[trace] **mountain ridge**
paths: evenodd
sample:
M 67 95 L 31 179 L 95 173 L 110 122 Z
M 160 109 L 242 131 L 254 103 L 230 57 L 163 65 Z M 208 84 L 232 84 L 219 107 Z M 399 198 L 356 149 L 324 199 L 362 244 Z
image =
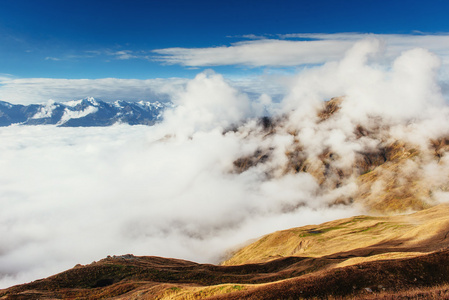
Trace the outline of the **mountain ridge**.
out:
M 264 261 L 245 261 L 241 264 L 229 265 L 200 264 L 186 260 L 151 256 L 136 256 L 129 254 L 108 257 L 86 265 L 77 265 L 70 269 L 50 277 L 0 290 L 0 299 L 196 299 L 298 299 L 318 297 L 329 299 L 399 299 L 416 299 L 417 295 L 442 299 L 449 294 L 449 266 L 446 262 L 449 258 L 449 240 L 447 234 L 449 227 L 446 216 L 449 211 L 449 204 L 443 204 L 412 214 L 387 217 L 376 220 L 391 228 L 380 239 L 376 249 L 368 244 L 363 247 L 341 251 L 342 247 L 329 247 L 320 254 L 310 255 L 306 252 L 299 256 L 276 256 Z M 369 233 L 365 228 L 372 220 L 376 221 L 374 217 L 358 216 L 350 218 L 293 229 L 299 232 L 309 232 L 309 236 L 325 235 L 333 230 L 324 230 L 334 223 L 342 223 L 337 230 L 346 230 L 346 236 Z M 419 238 L 419 232 L 434 227 L 424 238 Z M 411 235 L 418 237 L 411 243 L 407 239 Z M 405 228 L 395 225 L 408 223 Z M 389 237 L 392 238 L 389 245 L 385 244 Z M 286 243 L 277 246 L 290 247 Z
M 147 101 L 131 102 L 120 100 L 113 102 L 107 102 L 90 97 L 82 99 L 63 102 L 55 102 L 51 100 L 44 104 L 34 104 L 26 105 L 16 104 L 0 101 L 0 126 L 21 125 L 55 125 L 59 127 L 79 127 L 102 126 L 109 126 L 118 123 L 123 123 L 131 125 L 152 125 L 162 120 L 162 115 L 165 109 L 174 107 L 171 103 L 158 101 L 152 102 Z
M 266 177 L 275 178 L 302 174 L 313 177 L 319 188 L 316 193 L 327 199 L 328 205 L 344 205 L 359 204 L 369 214 L 382 214 L 401 213 L 426 209 L 439 203 L 439 196 L 449 190 L 448 174 L 443 166 L 449 162 L 449 139 L 446 133 L 431 137 L 425 137 L 418 142 L 393 135 L 391 124 L 379 117 L 374 117 L 366 124 L 351 123 L 344 135 L 335 126 L 336 121 L 344 118 L 341 108 L 345 105 L 345 97 L 336 97 L 322 103 L 310 117 L 308 128 L 300 128 L 289 116 L 265 117 L 259 121 L 258 130 L 250 131 L 248 136 L 263 136 L 260 145 L 254 153 L 237 158 L 233 163 L 233 172 L 240 174 L 250 171 L 254 168 L 264 168 Z M 261 143 L 271 139 L 275 139 L 277 134 L 290 138 L 281 151 L 268 143 Z M 332 145 L 328 141 L 341 134 L 341 141 Z M 314 133 L 309 136 L 303 133 L 307 130 Z M 282 161 L 281 165 L 275 161 Z M 302 136 L 308 137 L 307 141 Z

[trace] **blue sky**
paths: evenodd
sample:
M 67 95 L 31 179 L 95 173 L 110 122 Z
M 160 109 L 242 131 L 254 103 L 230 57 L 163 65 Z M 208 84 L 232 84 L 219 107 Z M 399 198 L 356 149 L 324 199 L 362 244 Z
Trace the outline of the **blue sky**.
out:
M 204 55 L 194 49 L 240 48 L 259 47 L 260 41 L 291 41 L 316 40 L 318 36 L 301 36 L 297 34 L 308 34 L 371 33 L 387 35 L 447 35 L 449 28 L 447 17 L 449 2 L 445 0 L 421 1 L 390 1 L 358 0 L 337 1 L 321 0 L 316 1 L 266 0 L 189 1 L 97 0 L 0 0 L 0 76 L 7 78 L 99 79 L 104 78 L 136 79 L 140 80 L 171 77 L 192 78 L 198 73 L 209 68 L 228 76 L 239 77 L 295 68 L 304 64 L 322 63 L 326 60 L 280 62 L 250 61 L 246 58 L 231 59 L 235 52 L 217 52 L 211 56 L 220 56 L 222 60 L 213 59 L 198 61 L 198 57 Z M 351 40 L 353 37 L 327 36 L 326 40 Z M 275 44 L 283 49 L 294 44 Z

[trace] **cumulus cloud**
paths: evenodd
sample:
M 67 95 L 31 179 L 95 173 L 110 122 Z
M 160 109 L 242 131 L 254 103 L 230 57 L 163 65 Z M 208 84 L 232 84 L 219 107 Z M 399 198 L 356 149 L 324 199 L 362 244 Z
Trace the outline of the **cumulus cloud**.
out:
M 44 277 L 71 267 L 78 263 L 84 264 L 107 256 L 128 253 L 182 258 L 202 262 L 217 262 L 226 250 L 273 231 L 308 224 L 315 224 L 360 213 L 360 207 L 334 203 L 337 198 L 350 198 L 357 188 L 354 178 L 347 176 L 348 180 L 333 186 L 325 186 L 310 172 L 286 173 L 287 154 L 301 151 L 291 147 L 300 145 L 310 164 L 310 169 L 324 167 L 314 164 L 326 148 L 336 154 L 328 163 L 329 174 L 336 167 L 349 172 L 358 152 L 377 149 L 379 142 L 369 137 L 355 138 L 354 129 L 359 124 L 374 129 L 380 117 L 385 117 L 387 126 L 386 135 L 413 141 L 439 137 L 449 133 L 448 112 L 437 83 L 437 74 L 440 61 L 435 55 L 424 49 L 412 49 L 397 56 L 391 64 L 383 65 L 383 42 L 372 38 L 362 41 L 346 51 L 342 58 L 301 72 L 288 80 L 289 91 L 283 101 L 275 102 L 266 94 L 255 102 L 219 74 L 205 72 L 188 81 L 181 80 L 179 88 L 157 91 L 169 93 L 177 108 L 166 113 L 164 122 L 152 127 L 119 125 L 105 128 L 58 128 L 51 126 L 13 126 L 0 128 L 0 196 L 3 208 L 0 212 L 0 287 Z M 347 96 L 340 111 L 326 121 L 319 121 L 316 110 L 322 107 L 324 100 L 341 95 Z M 251 156 L 262 150 L 269 151 L 269 159 L 242 172 L 236 172 L 234 162 L 239 158 Z M 266 112 L 279 113 L 282 126 L 269 135 L 256 118 Z M 411 163 L 406 172 L 426 174 L 449 169 L 433 163 L 419 170 L 419 164 Z M 141 86 L 141 81 L 123 81 L 128 85 Z M 108 79 L 104 87 L 112 87 L 115 80 Z
M 368 115 L 375 115 L 402 121 L 406 119 L 427 118 L 435 109 L 444 107 L 444 101 L 438 81 L 438 72 L 441 62 L 439 57 L 425 49 L 417 48 L 402 52 L 390 65 L 380 66 L 374 57 L 381 53 L 383 45 L 378 39 L 370 38 L 357 43 L 352 47 L 340 61 L 329 62 L 322 67 L 310 69 L 300 73 L 292 83 L 291 91 L 283 101 L 285 111 L 295 109 L 301 106 L 296 113 L 302 116 L 309 114 L 325 99 L 329 99 L 337 95 L 343 95 L 347 97 L 342 107 L 344 114 L 360 121 Z
M 349 50 L 341 60 L 327 63 L 320 67 L 308 69 L 298 74 L 292 82 L 290 91 L 281 103 L 281 112 L 289 115 L 289 126 L 298 132 L 298 138 L 308 154 L 315 157 L 323 153 L 323 149 L 329 149 L 340 158 L 335 164 L 337 168 L 352 166 L 358 152 L 370 152 L 378 146 L 376 141 L 368 139 L 358 139 L 353 135 L 359 125 L 365 128 L 376 128 L 376 126 L 384 126 L 389 129 L 383 131 L 384 136 L 380 138 L 385 141 L 389 138 L 398 139 L 428 149 L 429 139 L 436 139 L 448 134 L 448 123 L 449 111 L 438 82 L 438 73 L 441 62 L 439 57 L 425 49 L 419 48 L 404 51 L 389 64 L 385 65 L 379 63 L 385 61 L 381 54 L 385 53 L 383 44 L 379 39 L 369 38 L 358 42 Z M 325 122 L 319 122 L 316 111 L 322 108 L 323 101 L 337 95 L 345 97 L 337 116 Z
M 178 106 L 177 110 L 168 111 L 165 116 L 165 123 L 173 127 L 174 134 L 179 134 L 181 130 L 187 134 L 192 134 L 197 131 L 215 128 L 219 128 L 223 129 L 233 124 L 237 124 L 250 115 L 250 99 L 245 95 L 238 92 L 238 90 L 230 86 L 221 75 L 201 73 L 193 80 L 187 84 L 185 92 L 174 98 L 174 104 Z

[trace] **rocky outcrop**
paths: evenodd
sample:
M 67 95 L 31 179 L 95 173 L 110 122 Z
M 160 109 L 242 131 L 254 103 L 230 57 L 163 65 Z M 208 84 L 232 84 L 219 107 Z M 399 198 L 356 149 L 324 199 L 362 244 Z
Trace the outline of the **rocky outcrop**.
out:
M 438 203 L 435 192 L 448 190 L 449 184 L 449 172 L 441 172 L 440 180 L 428 180 L 426 171 L 429 165 L 441 169 L 446 165 L 445 156 L 449 149 L 449 138 L 443 136 L 436 139 L 430 139 L 417 145 L 407 140 L 402 140 L 392 134 L 390 124 L 379 118 L 372 118 L 370 124 L 350 124 L 354 130 L 346 134 L 345 139 L 340 143 L 351 150 L 336 151 L 329 140 L 333 138 L 333 131 L 338 135 L 339 128 L 332 127 L 336 119 L 341 118 L 341 108 L 345 101 L 343 97 L 337 97 L 325 102 L 317 112 L 317 117 L 307 130 L 313 131 L 316 136 L 323 136 L 312 149 L 303 136 L 304 129 L 292 123 L 288 116 L 276 119 L 265 118 L 259 122 L 264 139 L 274 138 L 278 133 L 291 137 L 291 143 L 287 145 L 282 155 L 275 146 L 260 148 L 251 155 L 239 158 L 234 161 L 234 172 L 242 173 L 255 166 L 266 165 L 267 176 L 275 177 L 289 174 L 306 173 L 313 176 L 320 188 L 318 194 L 339 194 L 328 204 L 347 203 L 359 203 L 369 211 L 379 213 L 393 213 L 424 209 Z M 351 188 L 351 192 L 337 193 L 338 190 L 349 185 L 356 186 Z M 274 160 L 284 163 L 275 165 Z

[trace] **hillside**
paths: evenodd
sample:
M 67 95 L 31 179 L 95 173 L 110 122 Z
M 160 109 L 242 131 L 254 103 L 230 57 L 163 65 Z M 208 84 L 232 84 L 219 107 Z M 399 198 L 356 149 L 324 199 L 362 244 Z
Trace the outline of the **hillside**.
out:
M 270 261 L 278 258 L 295 256 L 321 258 L 319 257 L 346 259 L 337 266 L 344 266 L 374 260 L 419 256 L 423 254 L 449 247 L 449 205 L 442 204 L 413 214 L 391 216 L 360 216 L 333 221 L 318 225 L 312 225 L 280 231 L 270 234 L 239 250 L 230 258 L 223 263 L 223 265 L 235 265 L 249 263 L 258 263 Z
M 285 299 L 289 297 L 344 297 L 355 296 L 368 299 L 376 293 L 380 296 L 402 295 L 407 299 L 413 293 L 425 295 L 448 295 L 449 291 L 448 239 L 449 225 L 447 218 L 449 205 L 444 204 L 414 214 L 384 217 L 373 217 L 361 216 L 330 222 L 315 226 L 307 226 L 273 233 L 242 249 L 221 266 L 202 264 L 181 260 L 156 257 L 139 257 L 131 255 L 113 256 L 88 265 L 78 265 L 71 269 L 51 277 L 0 291 L 0 299 L 154 299 L 253 299 Z
M 270 145 L 261 147 L 251 155 L 239 158 L 234 163 L 234 172 L 243 173 L 254 168 L 264 168 L 268 177 L 284 177 L 290 175 L 305 174 L 312 176 L 318 184 L 317 196 L 330 205 L 360 205 L 370 214 L 388 214 L 415 211 L 431 207 L 439 202 L 439 197 L 449 189 L 449 184 L 447 167 L 448 162 L 449 140 L 445 134 L 445 129 L 423 134 L 416 123 L 409 121 L 399 124 L 378 116 L 369 116 L 364 120 L 348 120 L 343 108 L 350 109 L 351 103 L 346 102 L 344 97 L 337 97 L 325 102 L 315 110 L 316 115 L 308 115 L 304 123 L 295 121 L 293 114 L 275 118 L 264 118 L 259 123 L 263 135 L 262 141 L 273 140 L 282 136 L 290 139 L 283 151 Z M 261 136 L 261 132 L 256 130 L 248 136 Z

